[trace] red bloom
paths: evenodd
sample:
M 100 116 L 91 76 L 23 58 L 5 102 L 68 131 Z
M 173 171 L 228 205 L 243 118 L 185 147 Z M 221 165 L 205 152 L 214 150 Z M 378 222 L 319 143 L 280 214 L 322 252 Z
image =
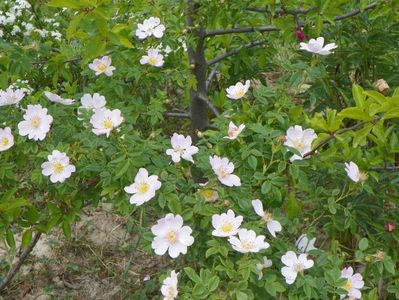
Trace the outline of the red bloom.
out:
M 391 232 L 394 230 L 395 230 L 396 226 L 396 224 L 392 222 L 387 222 L 385 225 L 385 227 L 386 231 Z

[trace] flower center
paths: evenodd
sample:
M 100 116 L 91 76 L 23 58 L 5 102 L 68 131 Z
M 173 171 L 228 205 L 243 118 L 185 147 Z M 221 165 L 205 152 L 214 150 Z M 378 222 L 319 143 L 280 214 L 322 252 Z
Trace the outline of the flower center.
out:
M 304 150 L 305 146 L 304 142 L 301 140 L 296 140 L 294 143 L 295 148 L 300 152 L 302 152 Z
M 5 137 L 4 136 L 1 140 L 1 145 L 5 147 L 6 146 L 9 144 L 9 139 Z
M 295 272 L 299 273 L 303 271 L 304 270 L 304 266 L 302 264 L 298 263 L 296 264 L 294 264 L 293 268 Z
M 138 186 L 138 192 L 139 194 L 143 194 L 147 193 L 147 192 L 149 189 L 149 187 L 147 183 L 140 183 Z
M 367 180 L 368 176 L 368 174 L 366 173 L 360 172 L 359 176 L 361 181 L 363 181 Z
M 155 65 L 157 63 L 157 59 L 155 57 L 151 57 L 149 58 L 149 62 L 151 65 Z
M 170 297 L 168 298 L 172 299 L 176 296 L 175 289 L 173 287 L 169 287 L 168 292 L 168 296 L 166 297 Z
M 222 231 L 226 233 L 230 233 L 232 231 L 233 227 L 229 222 L 226 222 L 226 224 L 225 222 L 221 228 L 221 232 Z
M 107 65 L 101 64 L 99 65 L 97 66 L 99 67 L 97 67 L 99 71 L 103 72 L 104 71 L 105 71 L 107 67 L 105 66 Z
M 238 131 L 238 128 L 235 128 L 231 129 L 228 133 L 229 137 L 235 137 Z
M 227 173 L 223 167 L 220 167 L 219 170 L 219 174 L 220 174 L 219 176 L 223 178 L 228 176 L 229 175 L 228 171 Z
M 39 117 L 34 117 L 36 118 L 32 118 L 31 121 L 31 126 L 36 129 L 39 128 L 39 127 L 41 123 L 41 121 Z
M 208 199 L 212 197 L 214 195 L 214 191 L 210 189 L 204 189 L 206 190 L 202 190 L 201 192 L 204 197 Z
M 105 129 L 112 129 L 113 127 L 113 123 L 110 119 L 106 119 L 105 121 L 104 119 L 103 126 Z
M 175 149 L 175 152 L 179 153 L 181 156 L 183 154 L 185 149 L 183 147 L 179 146 L 178 145 Z
M 235 94 L 237 97 L 241 97 L 244 96 L 245 92 L 243 88 L 241 88 L 237 90 Z
M 168 242 L 172 244 L 176 242 L 177 238 L 177 236 L 176 232 L 172 231 L 170 231 L 167 235 L 167 240 L 170 241 Z
M 350 280 L 348 279 L 344 285 L 343 288 L 348 291 L 350 291 L 352 288 L 352 284 Z
M 249 250 L 253 249 L 255 245 L 254 244 L 253 242 L 248 241 L 244 241 L 243 243 L 242 241 L 242 246 L 245 250 Z
M 262 218 L 265 222 L 269 222 L 273 220 L 272 215 L 273 214 L 266 212 L 268 211 L 265 211 Z
M 56 173 L 61 173 L 63 171 L 64 167 L 60 162 L 55 162 L 53 166 L 55 174 Z

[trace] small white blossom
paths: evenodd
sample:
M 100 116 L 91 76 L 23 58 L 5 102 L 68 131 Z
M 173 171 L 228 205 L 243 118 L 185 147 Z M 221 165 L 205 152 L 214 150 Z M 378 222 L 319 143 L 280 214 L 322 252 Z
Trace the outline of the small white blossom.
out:
M 259 273 L 258 280 L 262 280 L 261 279 L 263 276 L 263 269 L 268 268 L 272 266 L 272 260 L 268 259 L 265 255 L 263 258 L 263 262 L 262 263 L 258 263 L 257 262 L 256 267 Z
M 360 172 L 359 168 L 358 168 L 357 164 L 351 161 L 352 162 L 346 163 L 345 164 L 345 170 L 349 178 L 353 181 L 357 183 L 360 181 L 363 181 L 367 179 L 367 174 Z
M 176 133 L 175 132 L 171 138 L 171 141 L 172 149 L 167 149 L 166 154 L 171 156 L 173 162 L 177 163 L 180 162 L 181 158 L 185 160 L 189 161 L 193 163 L 194 161 L 192 157 L 194 154 L 198 153 L 199 149 L 195 146 L 192 146 L 192 140 L 190 136 L 185 137 L 182 135 Z
M 265 242 L 265 236 L 261 235 L 257 236 L 255 232 L 256 231 L 244 229 L 239 229 L 238 234 L 238 238 L 235 236 L 230 236 L 228 241 L 232 245 L 233 249 L 241 253 L 255 253 L 265 249 L 269 248 L 269 243 Z
M 276 232 L 280 232 L 282 229 L 281 223 L 276 220 L 274 220 L 272 214 L 268 212 L 263 210 L 263 206 L 262 202 L 258 199 L 256 199 L 251 202 L 254 209 L 256 213 L 257 214 L 266 222 L 268 230 L 273 237 L 276 237 Z
M 145 65 L 143 64 L 148 64 L 152 66 L 159 67 L 163 66 L 164 62 L 163 57 L 163 55 L 159 54 L 159 50 L 152 48 L 147 50 L 147 55 L 142 56 L 142 57 L 140 60 L 140 64 Z
M 212 168 L 214 172 L 218 177 L 219 181 L 223 184 L 230 187 L 237 186 L 241 186 L 241 182 L 239 177 L 233 174 L 234 170 L 234 164 L 224 157 L 222 158 L 218 156 L 214 155 L 213 157 L 209 157 L 210 163 Z
M 219 215 L 215 213 L 212 217 L 212 225 L 214 229 L 212 233 L 213 236 L 222 237 L 228 237 L 237 234 L 238 231 L 244 218 L 242 216 L 238 216 L 236 217 L 234 213 L 230 208 L 227 212 L 227 214 L 223 213 Z
M 94 59 L 94 60 L 90 65 L 89 63 L 89 68 L 93 70 L 97 76 L 103 73 L 109 77 L 113 75 L 113 71 L 116 69 L 115 67 L 110 64 L 112 64 L 112 60 L 111 57 L 107 56 L 104 56 L 100 59 Z
M 0 90 L 0 106 L 12 105 L 19 104 L 20 101 L 24 98 L 25 94 L 23 90 L 21 89 L 13 89 L 13 86 L 9 86 L 6 91 Z
M 80 100 L 82 106 L 79 108 L 83 108 L 87 110 L 94 110 L 99 109 L 105 107 L 106 103 L 105 97 L 97 93 L 95 93 L 92 95 L 91 95 L 87 93 L 82 96 Z
M 165 27 L 164 25 L 160 23 L 160 19 L 156 17 L 149 17 L 151 18 L 144 20 L 145 21 L 141 24 L 137 24 L 136 36 L 140 39 L 144 39 L 153 35 L 153 36 L 157 38 L 161 38 L 164 34 Z
M 5 151 L 11 148 L 14 144 L 14 138 L 11 131 L 10 127 L 3 128 L 5 129 L 0 128 L 0 152 Z
M 361 299 L 361 294 L 360 289 L 363 288 L 364 284 L 363 278 L 361 274 L 359 273 L 355 273 L 354 275 L 354 271 L 352 267 L 347 267 L 349 268 L 344 268 L 341 272 L 341 278 L 347 279 L 343 287 L 343 289 L 347 291 L 347 295 L 341 295 L 341 297 L 348 296 L 352 299 Z
M 47 114 L 47 108 L 43 108 L 38 104 L 36 105 L 28 105 L 23 117 L 25 121 L 21 121 L 18 125 L 19 133 L 22 137 L 28 135 L 28 139 L 39 140 L 44 140 L 44 139 L 49 131 L 53 121 L 53 117 Z
M 302 273 L 307 269 L 311 268 L 314 264 L 313 260 L 308 260 L 306 254 L 300 254 L 297 258 L 297 255 L 292 251 L 288 251 L 286 254 L 281 257 L 281 260 L 285 266 L 281 269 L 281 273 L 285 278 L 287 284 L 293 284 L 295 281 L 297 277 L 298 273 Z
M 298 160 L 302 160 L 304 155 L 310 151 L 311 151 L 311 147 L 313 140 L 318 138 L 313 129 L 307 129 L 303 130 L 301 126 L 297 125 L 288 128 L 286 135 L 286 140 L 284 145 L 294 148 L 300 152 L 301 156 L 294 154 L 290 159 L 291 161 Z
M 76 101 L 73 99 L 65 99 L 56 94 L 55 94 L 51 92 L 45 91 L 44 93 L 47 98 L 51 101 L 57 103 L 59 103 L 65 105 L 71 105 Z
M 92 132 L 97 135 L 105 134 L 107 138 L 110 134 L 110 133 L 122 123 L 124 119 L 121 115 L 121 111 L 119 109 L 111 110 L 104 108 L 100 108 L 102 109 L 97 109 L 91 117 L 90 122 L 93 126 Z
M 61 183 L 71 176 L 72 173 L 76 171 L 75 166 L 71 164 L 67 155 L 63 152 L 57 150 L 53 150 L 52 154 L 48 155 L 48 161 L 43 163 L 41 166 L 42 168 L 42 174 L 45 176 L 50 176 L 50 181 L 53 183 L 59 182 Z
M 247 92 L 250 86 L 250 81 L 248 80 L 247 79 L 244 86 L 241 82 L 236 83 L 236 84 L 226 88 L 227 96 L 228 98 L 236 100 L 242 98 Z
M 189 226 L 183 226 L 183 218 L 179 215 L 174 215 L 170 213 L 163 218 L 159 220 L 156 225 L 152 226 L 151 230 L 155 237 L 151 245 L 157 255 L 163 255 L 168 251 L 169 256 L 173 258 L 177 257 L 181 254 L 187 254 L 187 247 L 192 245 L 194 242 L 194 238 L 191 236 L 192 230 Z
M 124 188 L 125 192 L 130 194 L 134 194 L 130 197 L 130 203 L 139 206 L 155 197 L 156 191 L 161 188 L 161 183 L 158 179 L 158 176 L 154 175 L 149 176 L 148 171 L 144 168 L 140 168 L 134 179 L 134 183 Z
M 326 45 L 323 47 L 324 43 L 324 39 L 323 37 L 319 37 L 315 40 L 316 39 L 310 39 L 308 43 L 301 42 L 300 45 L 300 49 L 309 52 L 322 55 L 324 56 L 333 53 L 333 51 L 330 51 L 338 47 L 335 43 L 331 43 Z
M 178 294 L 178 290 L 177 288 L 178 282 L 177 275 L 179 275 L 179 273 L 177 273 L 173 270 L 172 270 L 169 277 L 165 278 L 162 283 L 161 292 L 164 297 L 163 300 L 175 300 Z
M 318 249 L 314 246 L 314 245 L 316 241 L 316 238 L 309 239 L 306 234 L 302 234 L 296 241 L 295 245 L 300 253 L 307 253 L 310 251 Z
M 228 136 L 223 137 L 228 139 L 233 140 L 237 138 L 238 136 L 242 131 L 245 127 L 245 126 L 246 125 L 242 124 L 237 127 L 233 122 L 230 122 L 229 125 L 228 132 Z

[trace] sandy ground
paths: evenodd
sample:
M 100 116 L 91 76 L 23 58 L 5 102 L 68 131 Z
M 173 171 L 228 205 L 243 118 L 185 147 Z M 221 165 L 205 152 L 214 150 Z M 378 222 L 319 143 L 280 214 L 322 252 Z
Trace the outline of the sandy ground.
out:
M 72 232 L 73 237 L 71 241 L 66 240 L 61 231 L 55 231 L 48 235 L 43 235 L 34 249 L 31 255 L 4 295 L 0 296 L 0 299 L 34 299 L 38 300 L 53 299 L 136 299 L 141 298 L 134 293 L 139 290 L 143 290 L 142 286 L 147 285 L 147 290 L 151 291 L 148 285 L 152 281 L 147 281 L 146 277 L 150 275 L 156 279 L 158 269 L 167 262 L 160 259 L 154 259 L 153 255 L 146 253 L 135 247 L 137 243 L 137 237 L 126 229 L 126 219 L 111 212 L 111 207 L 105 204 L 96 209 L 90 208 L 86 209 L 81 221 L 75 224 Z M 0 248 L 0 257 L 4 256 L 4 249 Z M 152 299 L 151 295 L 146 295 L 148 299 Z

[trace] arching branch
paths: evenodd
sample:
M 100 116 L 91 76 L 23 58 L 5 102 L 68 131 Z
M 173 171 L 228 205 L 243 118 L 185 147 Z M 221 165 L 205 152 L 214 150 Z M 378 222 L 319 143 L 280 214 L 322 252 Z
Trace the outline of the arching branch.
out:
M 276 31 L 280 30 L 276 27 L 271 25 L 272 26 L 246 27 L 239 28 L 221 29 L 211 30 L 205 33 L 205 36 L 208 37 L 219 35 L 229 34 L 236 33 L 258 32 L 265 32 Z

